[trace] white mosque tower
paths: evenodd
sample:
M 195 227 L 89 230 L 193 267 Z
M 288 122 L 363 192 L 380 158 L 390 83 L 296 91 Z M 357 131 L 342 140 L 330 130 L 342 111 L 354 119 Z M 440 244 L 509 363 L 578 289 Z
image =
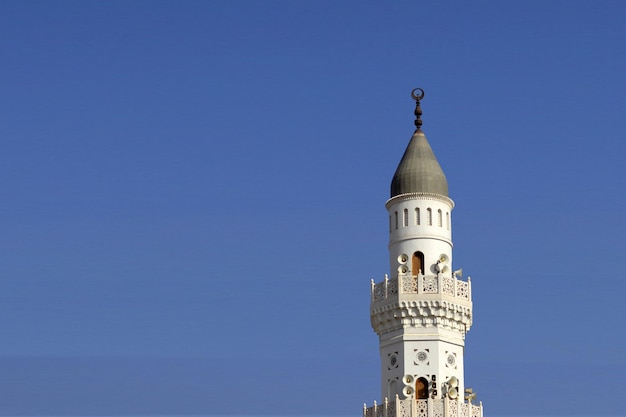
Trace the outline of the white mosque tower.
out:
M 369 407 L 364 404 L 363 417 L 483 417 L 482 403 L 476 404 L 473 390 L 467 387 L 464 375 L 464 338 L 472 323 L 471 281 L 460 280 L 461 272 L 452 270 L 453 253 L 451 213 L 455 203 L 449 198 L 447 180 L 422 130 L 420 101 L 424 96 L 424 90 L 417 88 L 411 94 L 417 103 L 415 111 L 416 129 L 397 168 L 391 183 L 391 195 L 386 204 L 389 214 L 389 240 L 390 276 L 376 284 L 372 279 L 370 313 L 372 327 L 379 337 L 381 364 L 381 402 Z

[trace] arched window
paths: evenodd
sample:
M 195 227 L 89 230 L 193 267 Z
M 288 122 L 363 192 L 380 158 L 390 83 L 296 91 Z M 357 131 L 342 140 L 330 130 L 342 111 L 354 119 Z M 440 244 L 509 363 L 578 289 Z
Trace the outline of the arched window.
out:
M 403 224 L 405 227 L 409 225 L 408 210 L 409 209 L 404 209 L 403 214 Z
M 394 379 L 389 382 L 389 385 L 388 394 L 387 398 L 395 398 L 396 394 L 400 394 L 397 390 L 398 385 L 396 380 Z
M 398 229 L 398 213 L 399 212 L 395 211 L 395 229 Z
M 392 218 L 390 214 L 389 219 L 389 233 L 392 233 Z
M 427 224 L 430 226 L 432 226 L 432 210 L 431 208 L 427 208 Z
M 417 400 L 418 399 L 427 399 L 428 397 L 428 382 L 425 377 L 421 377 L 417 379 L 416 383 L 416 387 L 415 391 Z
M 416 225 L 420 226 L 420 208 L 416 208 L 415 211 L 415 221 Z
M 442 211 L 440 208 L 438 211 L 438 226 L 441 227 L 442 227 Z
M 449 212 L 446 212 L 446 218 L 447 230 L 450 230 L 450 217 Z
M 412 266 L 411 273 L 413 276 L 417 276 L 420 270 L 423 275 L 424 273 L 424 255 L 423 253 L 418 251 L 413 254 L 412 259 Z

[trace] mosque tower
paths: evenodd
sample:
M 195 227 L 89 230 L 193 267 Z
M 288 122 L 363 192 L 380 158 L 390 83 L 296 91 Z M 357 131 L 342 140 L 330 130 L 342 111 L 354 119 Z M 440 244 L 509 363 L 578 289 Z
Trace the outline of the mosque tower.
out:
M 422 130 L 420 102 L 425 92 L 418 88 L 411 93 L 416 102 L 415 123 L 416 128 L 392 179 L 390 199 L 385 203 L 389 214 L 389 244 L 390 274 L 377 284 L 372 279 L 370 313 L 372 327 L 379 337 L 381 364 L 381 402 L 369 407 L 364 404 L 363 417 L 483 417 L 482 403 L 475 404 L 475 394 L 466 385 L 464 374 L 464 337 L 472 324 L 471 280 L 461 280 L 461 271 L 452 270 L 453 251 L 451 213 L 455 203 L 449 198 L 447 180 Z

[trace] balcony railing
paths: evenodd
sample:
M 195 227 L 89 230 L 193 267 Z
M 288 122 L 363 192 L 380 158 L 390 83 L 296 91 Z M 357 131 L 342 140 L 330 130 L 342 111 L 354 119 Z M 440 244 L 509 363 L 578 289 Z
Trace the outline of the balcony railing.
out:
M 397 294 L 441 294 L 470 301 L 471 299 L 471 281 L 468 277 L 467 283 L 452 276 L 445 276 L 444 274 L 432 275 L 424 275 L 420 274 L 416 276 L 401 274 L 396 278 L 389 279 L 386 275 L 384 281 L 376 283 L 372 279 L 371 286 L 371 298 L 372 302 L 380 301 Z
M 382 404 L 378 405 L 375 401 L 373 406 L 367 407 L 364 403 L 363 412 L 363 417 L 483 417 L 483 411 L 482 402 L 477 405 L 447 398 L 433 399 L 416 399 L 414 398 L 400 399 L 397 395 L 394 401 L 385 400 Z

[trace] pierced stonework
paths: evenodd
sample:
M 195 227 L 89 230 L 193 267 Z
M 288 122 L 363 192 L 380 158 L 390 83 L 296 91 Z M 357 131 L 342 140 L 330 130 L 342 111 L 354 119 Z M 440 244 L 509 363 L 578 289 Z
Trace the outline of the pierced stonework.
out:
M 438 287 L 437 276 L 424 276 L 423 279 L 423 283 L 422 292 L 425 293 L 438 293 Z
M 433 401 L 433 412 L 432 416 L 435 417 L 444 417 L 444 405 L 443 401 Z
M 454 296 L 454 283 L 455 279 L 451 277 L 443 277 L 442 280 L 442 293 L 446 295 Z
M 411 417 L 411 402 L 409 401 L 403 401 L 398 405 L 400 405 L 399 410 L 399 416 L 402 417 Z M 427 417 L 427 414 L 422 415 L 418 413 L 418 416 L 423 417 Z
M 448 401 L 449 413 L 449 415 L 456 416 L 458 413 L 458 401 Z
M 417 293 L 417 282 L 415 278 L 411 276 L 404 276 L 400 279 L 402 279 L 402 293 Z
M 375 284 L 374 289 L 374 301 L 379 301 L 385 299 L 385 281 Z
M 427 417 L 428 415 L 428 400 L 420 399 L 422 400 L 417 400 L 417 417 Z
M 470 404 L 468 403 L 461 403 L 460 406 L 460 410 L 459 417 L 469 417 L 469 408 Z
M 396 294 L 398 294 L 398 280 L 397 278 L 395 279 L 390 279 L 388 282 L 387 295 L 390 296 Z
M 469 300 L 469 286 L 468 282 L 464 282 L 459 280 L 457 280 L 457 297 Z
M 417 399 L 413 396 L 405 399 L 399 399 L 397 395 L 395 399 L 390 401 L 386 399 L 383 403 L 377 405 L 376 401 L 372 407 L 363 406 L 363 417 L 483 417 L 483 413 L 482 404 L 475 405 L 454 399 L 442 398 Z

